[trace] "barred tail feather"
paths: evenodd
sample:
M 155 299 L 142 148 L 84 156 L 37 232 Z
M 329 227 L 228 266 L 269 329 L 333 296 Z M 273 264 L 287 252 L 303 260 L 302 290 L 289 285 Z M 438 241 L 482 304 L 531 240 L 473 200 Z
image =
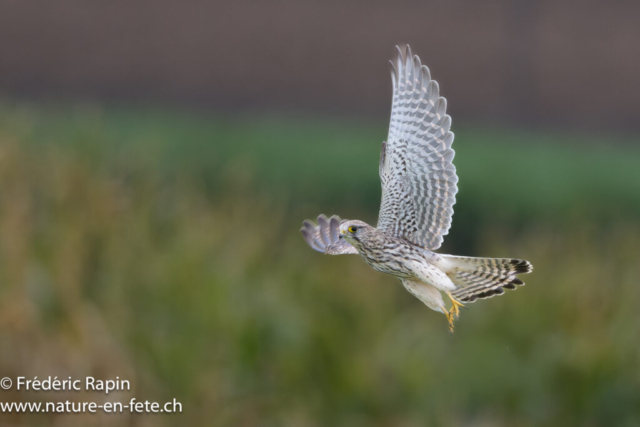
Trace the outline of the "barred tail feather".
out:
M 462 257 L 447 255 L 441 255 L 447 265 L 446 273 L 458 288 L 452 292 L 453 296 L 463 302 L 473 302 L 479 298 L 489 298 L 495 295 L 500 295 L 504 293 L 504 289 L 514 289 L 525 284 L 516 275 L 529 273 L 534 269 L 528 261 L 518 259 L 500 258 L 484 258 Z

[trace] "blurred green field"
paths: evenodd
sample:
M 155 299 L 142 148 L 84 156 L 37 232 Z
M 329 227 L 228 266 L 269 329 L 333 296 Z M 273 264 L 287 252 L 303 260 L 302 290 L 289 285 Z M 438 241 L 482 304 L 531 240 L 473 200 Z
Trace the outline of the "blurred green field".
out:
M 529 259 L 536 268 L 523 289 L 472 305 L 463 312 L 454 337 L 448 334 L 445 317 L 429 310 L 407 293 L 395 279 L 376 273 L 355 256 L 327 257 L 308 249 L 298 232 L 302 220 L 323 212 L 375 223 L 379 201 L 378 156 L 386 125 L 306 118 L 221 117 L 211 114 L 128 108 L 37 106 L 6 102 L 0 106 L 0 364 L 2 375 L 119 377 L 129 379 L 136 390 L 108 399 L 180 400 L 185 412 L 169 416 L 0 414 L 3 425 L 272 426 L 496 426 L 640 426 L 640 349 L 638 345 L 640 286 L 640 149 L 635 138 L 573 135 L 453 126 L 460 187 L 453 226 L 442 251 L 474 256 L 510 256 Z M 30 394 L 30 400 L 62 399 L 62 395 Z M 25 394 L 5 392 L 4 400 L 25 400 Z M 72 394 L 70 399 L 87 400 L 85 394 Z

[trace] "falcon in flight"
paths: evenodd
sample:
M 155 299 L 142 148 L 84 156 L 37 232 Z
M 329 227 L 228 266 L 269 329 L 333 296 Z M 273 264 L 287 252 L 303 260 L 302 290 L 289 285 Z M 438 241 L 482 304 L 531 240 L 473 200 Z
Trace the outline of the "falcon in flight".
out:
M 481 258 L 446 255 L 433 252 L 439 248 L 451 225 L 458 180 L 453 162 L 454 151 L 451 147 L 455 135 L 450 131 L 451 119 L 446 113 L 446 99 L 439 96 L 439 84 L 431 78 L 429 69 L 406 47 L 406 56 L 397 48 L 397 60 L 391 63 L 393 94 L 390 124 L 387 141 L 383 142 L 379 166 L 382 194 L 378 223 L 376 228 L 358 220 L 342 220 L 337 216 L 319 216 L 317 225 L 308 220 L 304 221 L 301 231 L 306 241 L 313 249 L 330 255 L 349 254 L 360 254 L 369 265 L 376 270 L 399 278 L 406 289 L 430 308 L 445 315 L 452 333 L 455 319 L 459 317 L 459 308 L 480 298 L 487 298 L 504 293 L 504 289 L 513 289 L 524 284 L 516 275 L 532 272 L 532 266 L 528 261 L 508 258 Z M 451 300 L 451 307 L 448 311 L 443 301 L 443 293 Z

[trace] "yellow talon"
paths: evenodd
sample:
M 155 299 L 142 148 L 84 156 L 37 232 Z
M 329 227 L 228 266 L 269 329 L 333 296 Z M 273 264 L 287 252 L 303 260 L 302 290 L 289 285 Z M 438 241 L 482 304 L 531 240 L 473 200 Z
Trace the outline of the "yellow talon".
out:
M 453 334 L 454 330 L 454 318 L 452 313 L 446 310 L 444 306 L 440 308 L 442 309 L 442 311 L 445 315 L 448 321 L 449 325 L 450 332 Z
M 451 300 L 452 304 L 452 309 L 448 312 L 451 314 L 455 314 L 456 318 L 459 318 L 459 307 L 463 307 L 464 308 L 465 306 L 454 298 L 450 292 L 447 292 L 447 294 Z

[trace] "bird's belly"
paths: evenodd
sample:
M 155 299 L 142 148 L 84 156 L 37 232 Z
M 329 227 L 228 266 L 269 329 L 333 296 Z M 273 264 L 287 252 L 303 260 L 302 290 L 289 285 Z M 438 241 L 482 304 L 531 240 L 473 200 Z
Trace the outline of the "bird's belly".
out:
M 374 270 L 384 273 L 392 275 L 399 278 L 411 278 L 414 276 L 411 272 L 404 269 L 399 266 L 390 265 L 387 263 L 382 264 L 380 263 L 373 263 L 369 265 L 371 265 Z
M 399 278 L 411 278 L 415 276 L 408 266 L 406 262 L 402 258 L 392 257 L 384 257 L 386 256 L 378 257 L 368 256 L 363 253 L 363 257 L 368 265 L 369 265 L 375 270 L 384 273 L 392 275 Z

